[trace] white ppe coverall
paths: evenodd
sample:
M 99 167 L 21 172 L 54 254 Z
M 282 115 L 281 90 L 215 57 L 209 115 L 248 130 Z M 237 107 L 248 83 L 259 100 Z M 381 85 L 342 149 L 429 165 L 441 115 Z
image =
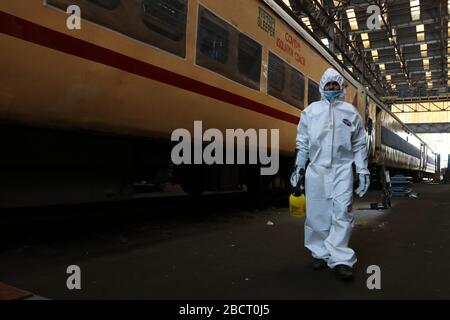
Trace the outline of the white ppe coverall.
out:
M 304 167 L 309 157 L 310 162 L 305 175 L 306 202 L 307 214 L 305 225 L 305 247 L 311 251 L 314 258 L 325 260 L 331 269 L 340 264 L 352 267 L 357 261 L 354 251 L 348 246 L 354 221 L 352 210 L 353 179 L 352 164 L 355 163 L 357 174 L 369 174 L 367 159 L 366 137 L 361 118 L 356 108 L 352 105 L 343 101 L 344 95 L 344 82 L 342 76 L 335 70 L 330 68 L 323 75 L 320 82 L 321 101 L 310 104 L 302 113 L 297 132 L 296 147 L 298 151 L 295 165 Z M 329 101 L 324 98 L 324 88 L 326 84 L 334 81 L 339 83 L 342 93 L 338 99 Z

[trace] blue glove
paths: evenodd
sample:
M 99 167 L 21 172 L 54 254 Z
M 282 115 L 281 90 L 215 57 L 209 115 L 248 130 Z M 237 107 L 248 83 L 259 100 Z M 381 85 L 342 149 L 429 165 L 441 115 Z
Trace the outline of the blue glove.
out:
M 303 167 L 299 166 L 294 166 L 294 170 L 291 176 L 290 181 L 292 187 L 297 187 L 298 183 L 302 180 L 304 176 L 305 170 Z
M 366 174 L 359 174 L 359 185 L 355 192 L 359 197 L 363 197 L 365 195 L 369 188 L 370 184 L 370 175 Z

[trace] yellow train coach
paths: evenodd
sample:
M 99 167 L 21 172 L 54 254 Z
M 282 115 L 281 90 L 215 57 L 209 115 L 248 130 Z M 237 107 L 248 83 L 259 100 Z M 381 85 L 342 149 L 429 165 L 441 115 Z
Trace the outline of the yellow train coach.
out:
M 168 181 L 179 182 L 190 194 L 206 190 L 241 189 L 245 184 L 249 189 L 285 186 L 291 168 L 295 145 L 296 128 L 302 109 L 311 102 L 320 99 L 318 83 L 323 72 L 332 65 L 346 77 L 346 100 L 357 107 L 366 123 L 371 166 L 413 171 L 419 176 L 434 170 L 432 165 L 434 154 L 385 107 L 347 72 L 333 56 L 274 1 L 270 0 L 29 0 L 13 0 L 0 2 L 0 96 L 1 148 L 0 207 L 130 199 L 133 195 L 133 185 L 142 180 L 159 187 Z M 228 128 L 279 129 L 280 169 L 275 176 L 260 176 L 258 165 L 212 165 L 174 166 L 170 157 L 173 144 L 170 137 L 175 130 L 183 127 L 194 134 L 194 121 L 201 121 L 203 130 L 214 127 L 224 133 Z

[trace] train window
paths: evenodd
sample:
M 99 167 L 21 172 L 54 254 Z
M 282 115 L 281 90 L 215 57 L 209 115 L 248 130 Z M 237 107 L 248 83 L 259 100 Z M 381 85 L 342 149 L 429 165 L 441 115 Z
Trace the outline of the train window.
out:
M 290 86 L 291 94 L 292 98 L 293 98 L 301 103 L 303 107 L 304 95 L 304 84 L 305 82 L 304 77 L 300 72 L 295 69 L 291 67 L 291 75 Z
M 294 68 L 271 52 L 269 54 L 268 83 L 268 94 L 299 108 L 303 108 L 304 92 L 304 76 Z
M 115 10 L 118 6 L 120 4 L 120 0 L 88 0 L 106 9 L 111 10 Z
M 186 27 L 188 0 L 136 0 L 132 1 L 112 0 L 47 0 L 47 4 L 66 11 L 67 7 L 71 5 L 76 5 L 80 7 L 83 18 L 133 38 L 184 58 L 186 54 Z
M 308 105 L 314 102 L 319 101 L 321 100 L 321 96 L 319 88 L 319 86 L 317 83 L 310 79 L 308 79 Z
M 259 90 L 260 86 L 260 77 L 262 53 L 262 49 L 261 45 L 242 33 L 230 24 L 220 18 L 204 7 L 200 5 L 198 22 L 197 45 L 196 64 L 215 72 L 246 86 L 254 89 Z
M 186 26 L 187 4 L 187 0 L 142 0 L 143 21 L 148 28 L 174 41 L 180 41 L 184 38 Z
M 227 62 L 228 54 L 228 42 L 229 34 L 225 27 L 220 24 L 224 23 L 220 21 L 214 21 L 209 17 L 204 16 L 200 18 L 198 39 L 198 43 L 199 51 L 204 54 L 208 56 L 208 57 L 224 64 Z
M 285 79 L 285 65 L 284 61 L 279 58 L 275 55 L 270 52 L 269 55 L 268 78 L 268 93 L 273 96 L 278 97 L 283 92 Z
M 243 75 L 247 77 L 251 80 L 259 83 L 260 81 L 261 62 L 262 56 L 262 46 L 247 36 L 241 33 L 239 36 L 239 43 L 238 64 L 239 72 Z

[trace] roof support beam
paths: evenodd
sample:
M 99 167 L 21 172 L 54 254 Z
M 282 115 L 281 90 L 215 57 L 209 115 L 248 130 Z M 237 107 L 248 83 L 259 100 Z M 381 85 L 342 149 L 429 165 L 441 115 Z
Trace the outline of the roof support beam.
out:
M 419 41 L 408 43 L 399 44 L 400 49 L 401 48 L 415 46 L 420 46 L 420 44 L 434 44 L 439 43 L 439 44 L 443 41 L 439 40 L 431 40 L 427 41 Z M 389 46 L 373 47 L 366 49 L 363 50 L 365 51 L 370 51 L 375 49 L 378 50 L 390 49 L 394 49 L 396 47 L 393 45 L 387 45 Z M 450 41 L 450 38 L 444 38 L 448 41 Z
M 374 64 L 380 65 L 378 64 L 393 64 L 400 63 L 400 61 L 398 60 L 380 61 L 380 60 Z M 405 58 L 405 61 L 412 62 L 417 61 L 421 61 L 425 58 L 420 57 L 422 58 Z M 426 58 L 430 60 L 437 60 L 442 59 L 442 56 L 440 55 L 438 56 L 427 56 Z M 444 57 L 444 61 L 446 61 L 446 60 Z
M 392 28 L 399 29 L 411 27 L 414 27 L 421 24 L 427 25 L 432 24 L 440 23 L 440 18 L 436 18 L 434 19 L 430 19 L 414 21 L 402 24 L 392 25 L 391 26 Z M 385 27 L 384 25 L 380 28 L 384 30 L 377 29 L 379 30 L 376 30 L 367 29 L 351 31 L 350 34 L 370 33 L 377 32 L 386 31 L 386 26 Z
M 426 97 L 409 97 L 405 98 L 391 97 L 385 97 L 382 99 L 388 99 L 392 100 L 392 98 L 396 98 L 395 99 L 392 103 L 399 104 L 407 103 L 430 102 L 449 102 L 450 104 L 450 97 L 442 96 L 428 96 Z
M 410 124 L 406 124 L 410 129 L 416 133 L 450 133 L 450 123 L 412 123 Z
M 426 71 L 422 69 L 423 70 L 411 71 L 410 70 L 410 74 L 425 74 Z M 399 76 L 404 75 L 404 74 L 400 72 L 392 73 L 387 72 L 386 74 L 388 74 L 392 76 Z M 439 72 L 442 70 L 438 69 L 432 69 L 428 71 L 432 72 Z

